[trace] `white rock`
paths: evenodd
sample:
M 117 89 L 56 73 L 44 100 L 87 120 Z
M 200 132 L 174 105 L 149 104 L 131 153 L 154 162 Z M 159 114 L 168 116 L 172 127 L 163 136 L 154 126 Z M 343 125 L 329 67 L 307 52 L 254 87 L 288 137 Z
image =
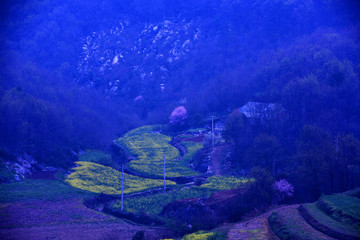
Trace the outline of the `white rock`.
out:
M 113 65 L 117 65 L 119 60 L 118 56 L 116 55 L 113 60 L 112 63 Z

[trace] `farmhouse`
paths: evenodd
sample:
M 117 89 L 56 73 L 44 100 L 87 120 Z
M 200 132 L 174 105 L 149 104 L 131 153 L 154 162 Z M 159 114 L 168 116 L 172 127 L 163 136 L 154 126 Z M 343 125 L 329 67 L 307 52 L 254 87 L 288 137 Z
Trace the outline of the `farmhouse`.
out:
M 243 106 L 242 107 L 235 110 L 236 111 L 241 114 L 243 114 L 246 118 L 253 119 L 267 120 L 272 119 L 281 119 L 285 117 L 285 110 L 280 104 L 272 103 L 253 102 L 249 102 Z

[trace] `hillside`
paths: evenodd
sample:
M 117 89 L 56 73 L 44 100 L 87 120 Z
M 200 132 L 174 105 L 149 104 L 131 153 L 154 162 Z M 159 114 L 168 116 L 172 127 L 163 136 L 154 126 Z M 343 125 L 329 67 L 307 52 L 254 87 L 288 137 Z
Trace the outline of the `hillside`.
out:
M 187 130 L 175 136 L 175 143 L 160 125 L 135 128 L 114 142 L 127 152 L 124 179 L 124 211 L 121 211 L 121 165 L 110 155 L 97 150 L 93 150 L 82 153 L 70 174 L 60 170 L 36 172 L 33 178 L 14 183 L 1 184 L 1 234 L 4 239 L 21 239 L 25 234 L 42 240 L 51 237 L 65 238 L 71 234 L 92 239 L 111 237 L 117 239 L 130 239 L 143 231 L 147 239 L 159 239 L 159 236 L 181 238 L 185 233 L 196 232 L 182 238 L 192 239 L 197 237 L 223 239 L 334 239 L 359 239 L 360 205 L 357 190 L 335 195 L 324 195 L 316 203 L 283 206 L 256 217 L 248 217 L 256 215 L 256 207 L 266 210 L 265 199 L 258 193 L 258 184 L 265 184 L 264 174 L 260 177 L 254 173 L 254 178 L 243 178 L 216 174 L 213 176 L 199 172 L 191 168 L 198 152 L 202 152 L 204 146 L 199 139 L 204 139 L 204 130 Z M 163 154 L 170 156 L 166 160 L 167 178 L 166 183 L 167 191 L 163 189 L 163 175 L 159 174 L 163 169 Z M 208 151 L 211 165 L 215 160 L 223 168 L 220 159 L 221 140 L 217 154 Z M 262 199 L 260 205 L 255 199 Z M 142 166 L 138 170 L 135 166 Z M 89 230 L 81 232 L 85 228 Z
M 360 0 L 116 0 L 30 0 L 2 0 L 0 7 L 0 239 L 17 239 L 114 239 L 156 240 L 164 238 L 183 239 L 359 239 L 360 131 Z
M 308 123 L 316 123 L 331 130 L 337 126 L 341 126 L 340 131 L 359 133 L 357 125 L 359 118 L 358 108 L 359 42 L 357 31 L 359 17 L 355 9 L 359 8 L 358 1 L 272 1 L 217 1 L 207 0 L 196 2 L 175 0 L 170 2 L 161 0 L 145 1 L 141 0 L 117 2 L 110 0 L 100 0 L 90 3 L 82 0 L 55 2 L 36 0 L 31 2 L 21 1 L 3 4 L 4 14 L 1 23 L 1 63 L 0 114 L 6 117 L 0 118 L 0 146 L 6 157 L 15 158 L 27 153 L 41 163 L 57 167 L 69 168 L 74 159 L 72 152 L 87 149 L 97 149 L 106 150 L 112 139 L 145 124 L 166 123 L 173 108 L 182 104 L 189 110 L 189 126 L 199 127 L 210 114 L 222 115 L 251 101 L 281 103 L 288 110 L 297 129 Z M 296 135 L 296 130 L 283 135 Z M 316 116 L 316 112 L 322 112 L 321 117 Z
M 119 139 L 117 143 L 125 146 L 125 150 L 134 155 L 128 155 L 129 159 L 125 167 L 128 171 L 124 175 L 124 212 L 120 211 L 121 178 L 120 165 L 109 155 L 98 150 L 86 151 L 80 155 L 75 167 L 68 174 L 62 170 L 38 171 L 29 176 L 34 179 L 25 179 L 21 181 L 12 183 L 4 183 L 0 184 L 1 196 L 1 235 L 3 239 L 20 239 L 26 235 L 36 239 L 45 239 L 49 237 L 65 238 L 73 234 L 80 238 L 98 239 L 112 237 L 118 239 L 130 239 L 138 232 L 144 231 L 147 239 L 159 239 L 159 236 L 181 236 L 184 231 L 194 231 L 190 228 L 186 230 L 181 226 L 176 227 L 174 220 L 170 217 L 164 217 L 161 213 L 166 205 L 179 200 L 194 198 L 207 198 L 217 192 L 235 188 L 245 189 L 253 180 L 227 176 L 205 176 L 189 167 L 196 153 L 203 147 L 195 133 L 178 136 L 177 147 L 182 146 L 182 152 L 177 148 L 172 146 L 171 137 L 159 133 L 159 126 L 145 126 L 129 132 Z M 167 191 L 163 190 L 163 176 L 157 173 L 156 161 L 163 167 L 163 154 L 169 155 L 169 147 L 174 157 L 166 159 L 166 167 L 169 178 L 178 181 L 166 180 Z M 136 171 L 132 164 L 140 160 L 145 171 Z M 138 223 L 150 225 L 161 225 L 158 227 L 149 227 Z M 79 229 L 87 229 L 84 233 Z M 194 180 L 198 182 L 195 186 Z

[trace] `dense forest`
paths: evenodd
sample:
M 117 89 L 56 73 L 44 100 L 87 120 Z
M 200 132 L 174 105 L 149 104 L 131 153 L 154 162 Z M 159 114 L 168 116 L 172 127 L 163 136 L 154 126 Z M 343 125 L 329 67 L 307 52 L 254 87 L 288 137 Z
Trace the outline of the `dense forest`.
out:
M 67 168 L 73 165 L 74 153 L 86 149 L 108 149 L 111 140 L 140 125 L 159 123 L 167 124 L 172 110 L 179 105 L 185 106 L 189 117 L 186 123 L 178 128 L 203 126 L 210 115 L 227 118 L 223 135 L 225 140 L 232 145 L 231 162 L 240 171 L 250 172 L 253 167 L 263 167 L 275 178 L 287 178 L 295 187 L 298 200 L 317 199 L 321 193 L 344 191 L 359 185 L 360 145 L 360 56 L 359 1 L 320 0 L 267 1 L 208 0 L 196 1 L 170 0 L 82 1 L 17 0 L 1 2 L 0 73 L 0 137 L 1 157 L 9 160 L 25 152 L 46 165 Z M 235 111 L 249 102 L 277 103 L 285 113 L 280 117 L 254 123 Z

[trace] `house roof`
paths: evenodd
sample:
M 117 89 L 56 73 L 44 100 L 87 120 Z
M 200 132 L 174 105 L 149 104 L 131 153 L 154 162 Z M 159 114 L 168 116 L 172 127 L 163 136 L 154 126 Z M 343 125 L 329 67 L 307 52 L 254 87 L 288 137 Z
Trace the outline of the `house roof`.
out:
M 246 117 L 251 118 L 267 118 L 271 117 L 275 114 L 283 111 L 284 110 L 280 104 L 271 103 L 253 102 L 249 102 L 237 110 L 241 113 L 245 115 Z

